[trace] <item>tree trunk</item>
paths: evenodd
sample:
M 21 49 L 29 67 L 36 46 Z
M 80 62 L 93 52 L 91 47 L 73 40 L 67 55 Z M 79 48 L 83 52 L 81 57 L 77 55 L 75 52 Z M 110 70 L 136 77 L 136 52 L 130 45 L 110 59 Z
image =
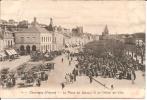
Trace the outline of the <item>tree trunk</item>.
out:
M 141 55 L 141 62 L 143 65 L 143 55 Z
M 132 50 L 132 59 L 134 55 L 133 51 Z
M 136 55 L 136 62 L 137 60 L 137 53 Z

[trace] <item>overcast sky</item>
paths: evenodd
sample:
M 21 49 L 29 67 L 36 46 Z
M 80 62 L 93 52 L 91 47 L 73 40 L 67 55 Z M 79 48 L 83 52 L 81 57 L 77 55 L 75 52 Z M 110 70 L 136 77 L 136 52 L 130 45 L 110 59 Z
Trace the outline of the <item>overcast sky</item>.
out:
M 54 25 L 60 25 L 67 28 L 70 28 L 78 26 L 83 26 L 85 32 L 89 32 L 97 34 L 101 34 L 106 24 L 108 25 L 108 30 L 109 28 L 110 33 L 126 33 L 141 32 L 145 32 L 145 2 L 143 1 L 110 1 L 64 1 L 38 0 L 3 0 L 1 4 L 2 8 L 1 10 L 2 12 L 1 17 L 6 20 L 10 19 L 14 19 L 18 21 L 25 20 L 23 19 L 28 20 L 31 22 L 33 19 L 33 17 L 37 17 L 38 22 L 41 23 L 49 24 L 49 18 L 52 17 L 53 19 Z

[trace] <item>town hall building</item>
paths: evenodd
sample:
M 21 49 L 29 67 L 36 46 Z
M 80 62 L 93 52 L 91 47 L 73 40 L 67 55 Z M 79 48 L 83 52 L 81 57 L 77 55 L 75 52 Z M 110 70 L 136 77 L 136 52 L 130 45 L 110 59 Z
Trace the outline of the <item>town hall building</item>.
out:
M 35 17 L 34 20 L 28 28 L 24 29 L 23 30 L 16 33 L 15 34 L 15 38 L 16 46 L 20 52 L 21 53 L 28 54 L 32 51 L 38 51 L 36 50 L 43 52 L 50 51 L 48 52 L 52 51 L 52 33 L 47 30 L 39 25 L 37 22 L 37 20 Z

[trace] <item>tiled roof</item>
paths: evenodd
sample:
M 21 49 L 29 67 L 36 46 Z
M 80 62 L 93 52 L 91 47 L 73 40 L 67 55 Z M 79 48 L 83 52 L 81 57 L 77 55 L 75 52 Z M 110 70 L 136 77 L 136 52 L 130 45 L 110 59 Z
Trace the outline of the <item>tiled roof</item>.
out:
M 24 29 L 21 31 L 19 32 L 24 33 L 49 33 L 49 31 L 48 31 L 44 28 L 43 28 L 38 25 L 32 25 L 28 28 Z
M 145 33 L 141 32 L 143 33 L 139 32 L 141 33 L 135 33 L 132 35 L 136 38 L 145 38 Z

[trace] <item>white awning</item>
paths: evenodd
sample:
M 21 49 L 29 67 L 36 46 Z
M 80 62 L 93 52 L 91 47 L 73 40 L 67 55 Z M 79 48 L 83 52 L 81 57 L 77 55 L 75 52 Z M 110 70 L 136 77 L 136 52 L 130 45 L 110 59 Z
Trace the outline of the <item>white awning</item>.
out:
M 7 54 L 8 52 L 8 55 L 12 56 L 10 55 L 13 55 L 10 50 L 6 50 Z
M 12 50 L 9 50 L 9 51 L 13 56 L 14 54 Z
M 13 55 L 14 53 L 14 55 L 18 53 L 13 49 L 11 51 Z
M 14 55 L 18 53 L 13 49 L 10 50 L 6 50 L 6 51 L 8 54 L 9 55 Z

